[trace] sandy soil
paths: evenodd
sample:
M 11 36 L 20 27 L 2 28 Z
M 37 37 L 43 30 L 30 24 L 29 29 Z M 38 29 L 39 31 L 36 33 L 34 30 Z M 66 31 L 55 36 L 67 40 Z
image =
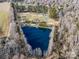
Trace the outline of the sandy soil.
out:
M 10 14 L 10 7 L 11 9 L 10 4 L 11 3 L 5 2 L 1 3 L 0 4 L 0 25 L 2 29 L 2 31 L 4 32 L 0 33 L 0 36 L 6 36 L 8 34 L 9 26 Z

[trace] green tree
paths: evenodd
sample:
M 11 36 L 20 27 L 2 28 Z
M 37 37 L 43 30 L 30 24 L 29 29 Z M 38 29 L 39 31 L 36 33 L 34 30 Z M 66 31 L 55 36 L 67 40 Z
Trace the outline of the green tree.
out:
M 30 4 L 28 7 L 28 11 L 31 12 L 32 12 L 32 8 L 33 8 Z
M 46 6 L 42 6 L 43 10 L 42 12 L 45 13 L 49 12 L 48 11 L 48 7 Z
M 57 18 L 57 11 L 55 6 L 51 7 L 50 6 L 49 13 L 49 17 L 52 18 Z
M 0 27 L 0 33 L 3 33 L 2 27 Z
M 15 6 L 17 10 L 18 11 L 22 12 L 23 11 L 27 8 L 25 6 L 21 4 L 22 5 L 18 5 L 18 3 L 16 3 Z

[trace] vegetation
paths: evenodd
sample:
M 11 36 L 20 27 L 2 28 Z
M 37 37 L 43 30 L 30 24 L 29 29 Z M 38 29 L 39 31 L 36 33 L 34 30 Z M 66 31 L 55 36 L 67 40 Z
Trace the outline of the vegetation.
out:
M 30 21 L 25 21 L 25 23 L 33 23 Z
M 22 12 L 26 9 L 24 5 L 18 5 L 18 3 L 16 3 L 15 6 L 18 12 Z
M 31 12 L 43 13 L 47 13 L 48 9 L 46 6 L 41 5 L 33 6 L 29 5 L 28 7 L 28 11 Z
M 36 5 L 36 11 L 39 13 L 47 13 L 48 12 L 48 8 L 47 7 L 42 5 L 38 5 L 37 7 Z
M 34 6 L 29 5 L 28 7 L 28 11 L 31 12 L 35 12 L 36 10 Z
M 79 20 L 76 25 L 78 30 L 79 30 Z
M 55 6 L 51 7 L 50 6 L 49 13 L 49 17 L 52 18 L 57 18 L 57 11 Z
M 29 4 L 27 9 L 26 6 L 21 4 L 22 5 L 18 5 L 18 3 L 16 3 L 15 6 L 18 12 L 32 12 L 43 13 L 47 13 L 48 11 L 48 7 L 44 5 L 39 5 L 39 4 L 35 6 L 30 5 Z
M 43 22 L 39 23 L 39 26 L 46 27 L 47 26 L 46 22 Z
M 0 33 L 3 33 L 2 28 L 1 26 L 0 29 Z
M 19 10 L 21 12 L 25 10 L 25 6 L 21 5 L 23 6 L 18 6 L 17 10 L 18 8 L 18 12 Z

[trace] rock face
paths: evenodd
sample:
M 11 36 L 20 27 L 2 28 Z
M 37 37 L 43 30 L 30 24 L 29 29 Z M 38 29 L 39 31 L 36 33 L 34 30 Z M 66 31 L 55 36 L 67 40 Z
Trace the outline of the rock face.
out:
M 68 0 L 70 1 L 66 0 L 67 1 L 64 0 L 62 4 L 61 3 L 61 1 L 59 6 L 58 3 L 59 0 L 57 1 L 56 2 L 56 3 L 59 8 L 61 4 L 63 6 L 63 8 L 64 9 L 60 10 L 59 15 L 60 26 L 58 32 L 58 39 L 56 39 L 60 42 L 57 44 L 60 44 L 60 48 L 59 46 L 60 50 L 56 50 L 60 53 L 58 54 L 60 59 L 63 59 L 61 58 L 66 59 L 79 59 L 79 1 L 77 0 Z M 62 15 L 61 11 L 65 15 Z

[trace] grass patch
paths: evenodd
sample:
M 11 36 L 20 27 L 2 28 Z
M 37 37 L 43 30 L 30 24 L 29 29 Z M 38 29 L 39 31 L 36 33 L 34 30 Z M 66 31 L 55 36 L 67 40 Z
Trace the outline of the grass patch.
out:
M 78 30 L 79 30 L 79 20 L 76 25 Z

